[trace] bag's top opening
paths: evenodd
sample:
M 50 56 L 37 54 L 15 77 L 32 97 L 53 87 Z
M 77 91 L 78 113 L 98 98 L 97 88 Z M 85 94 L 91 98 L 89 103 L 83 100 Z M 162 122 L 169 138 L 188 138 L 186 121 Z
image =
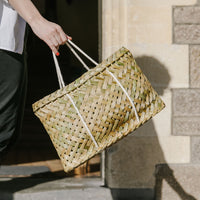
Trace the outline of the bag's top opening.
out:
M 109 67 L 113 63 L 120 59 L 123 55 L 128 53 L 132 56 L 129 50 L 124 47 L 121 48 L 110 56 L 101 63 L 95 67 L 86 72 L 80 77 L 73 82 L 65 86 L 65 87 L 54 92 L 49 95 L 48 95 L 36 102 L 32 105 L 33 109 L 33 112 L 37 112 L 37 110 L 52 102 L 66 94 L 70 93 L 71 92 L 82 85 L 88 80 L 97 75 L 104 70 Z

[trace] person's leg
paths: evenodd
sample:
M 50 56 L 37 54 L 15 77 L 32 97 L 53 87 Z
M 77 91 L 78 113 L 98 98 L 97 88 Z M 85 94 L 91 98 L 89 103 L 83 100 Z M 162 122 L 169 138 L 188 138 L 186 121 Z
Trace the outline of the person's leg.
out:
M 24 109 L 26 90 L 27 79 L 26 68 L 24 64 L 24 59 L 22 55 L 17 54 L 1 50 L 0 49 L 0 160 L 15 143 L 20 133 Z

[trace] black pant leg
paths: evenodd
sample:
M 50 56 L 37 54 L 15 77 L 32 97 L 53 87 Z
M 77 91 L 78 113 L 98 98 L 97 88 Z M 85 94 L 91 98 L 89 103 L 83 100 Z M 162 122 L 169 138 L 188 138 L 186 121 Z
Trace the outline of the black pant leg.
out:
M 24 110 L 26 92 L 27 80 L 27 76 L 26 67 L 24 64 L 24 60 L 23 56 L 18 54 L 6 51 L 0 50 L 0 154 L 2 155 L 6 153 L 15 143 L 20 133 Z

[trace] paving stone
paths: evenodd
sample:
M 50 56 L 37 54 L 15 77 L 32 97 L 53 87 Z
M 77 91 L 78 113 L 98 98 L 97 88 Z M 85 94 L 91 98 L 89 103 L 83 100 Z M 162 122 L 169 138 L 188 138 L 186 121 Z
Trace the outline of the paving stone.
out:
M 198 136 L 194 136 L 192 137 L 191 138 L 191 162 L 194 163 L 200 163 L 200 137 Z
M 192 24 L 200 24 L 200 7 L 198 6 L 177 6 L 179 7 L 174 7 L 174 11 L 173 15 L 174 19 L 174 23 L 178 23 L 187 24 L 191 23 Z
M 0 177 L 5 176 L 13 175 L 13 176 L 17 175 L 22 176 L 34 175 L 34 174 L 50 172 L 49 168 L 45 166 L 0 166 Z
M 172 123 L 172 129 L 173 135 L 186 136 L 200 136 L 200 117 L 174 117 Z
M 175 116 L 186 117 L 195 117 L 200 116 L 200 89 L 173 89 L 173 93 L 172 98 L 173 98 L 172 102 L 173 114 L 174 118 Z
M 0 200 L 42 200 L 46 199 L 51 200 L 97 200 L 121 200 L 119 199 L 127 200 L 131 200 L 135 199 L 140 200 L 153 200 L 154 194 L 154 189 L 149 189 L 143 188 L 119 189 L 103 187 L 103 181 L 99 178 L 64 178 L 56 180 L 57 179 L 31 178 L 0 178 Z
M 156 170 L 155 174 L 156 178 L 156 187 L 155 196 L 156 196 L 155 200 L 198 200 L 200 196 L 200 192 L 199 188 L 200 182 L 199 176 L 200 178 L 200 165 L 198 164 L 171 164 L 169 165 L 165 164 L 161 164 L 156 166 Z
M 190 48 L 189 52 L 190 56 L 190 87 L 195 88 L 200 88 L 200 46 L 198 45 L 191 45 Z
M 183 24 L 176 24 L 178 25 L 174 25 L 174 43 L 183 44 L 200 44 L 200 25 L 196 25 L 192 24 L 193 25 Z
M 42 200 L 46 199 L 51 200 L 91 200 L 95 199 L 96 200 L 101 200 L 103 199 L 108 200 L 112 200 L 112 196 L 110 191 L 108 188 L 102 187 L 102 180 L 98 178 L 60 178 L 56 179 L 34 178 L 0 178 L 0 200 Z
M 104 188 L 98 187 L 100 188 L 93 188 L 75 189 L 57 190 L 43 191 L 32 193 L 26 193 L 6 194 L 1 194 L 0 200 L 33 200 L 31 199 L 38 200 L 42 200 L 46 199 L 51 200 L 92 200 L 113 200 L 112 195 L 109 189 L 108 188 Z

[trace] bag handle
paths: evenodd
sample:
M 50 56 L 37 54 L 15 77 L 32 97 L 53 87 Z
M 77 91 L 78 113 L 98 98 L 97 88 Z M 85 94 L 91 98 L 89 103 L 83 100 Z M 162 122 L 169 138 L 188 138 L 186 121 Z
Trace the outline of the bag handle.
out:
M 78 109 L 73 100 L 69 94 L 67 94 L 67 96 L 71 102 L 79 116 L 89 135 L 93 142 L 97 148 L 99 147 L 96 141 L 88 127 L 86 123 Z M 57 75 L 60 88 L 66 87 L 65 86 L 65 84 L 63 78 L 58 62 L 56 55 L 52 52 L 55 65 L 56 69 L 56 71 Z M 66 42 L 66 44 L 74 54 L 80 61 L 83 65 L 88 71 L 90 70 L 87 66 L 82 60 L 72 47 L 68 44 Z M 74 45 L 76 46 L 75 43 Z
M 88 72 L 90 69 L 80 57 L 73 48 L 73 47 L 75 48 L 83 55 L 94 64 L 97 65 L 99 64 L 90 57 L 76 45 L 70 40 L 69 39 L 67 43 L 66 41 L 66 44 L 78 60 L 82 63 L 83 67 L 85 67 Z M 134 111 L 136 118 L 139 124 L 139 117 L 135 106 L 134 103 L 131 99 L 129 95 L 125 89 L 113 73 L 109 71 L 110 70 L 106 68 L 106 70 L 113 78 L 121 88 L 126 95 L 130 102 Z M 55 65 L 56 69 L 56 71 L 60 88 L 66 87 L 65 86 L 65 84 L 63 78 L 58 62 L 56 55 L 52 52 Z M 73 100 L 69 94 L 67 94 L 68 97 L 73 105 L 79 116 L 87 131 L 90 136 L 96 147 L 98 147 L 98 145 L 92 134 L 89 129 L 83 118 L 75 104 Z
M 85 68 L 89 71 L 90 69 L 88 67 L 82 60 L 70 45 L 70 44 L 75 48 L 83 55 L 95 65 L 98 65 L 98 63 L 89 56 L 75 44 L 70 40 L 69 39 L 67 43 L 66 41 L 66 44 L 74 54 L 76 57 L 77 55 L 77 57 L 80 61 L 80 62 L 85 64 Z
M 82 50 L 75 44 L 70 40 L 69 39 L 67 43 L 66 41 L 66 44 L 68 47 L 72 52 L 75 56 L 81 63 L 86 70 L 89 71 L 90 69 L 80 57 L 72 47 L 73 46 L 75 48 L 83 55 L 94 64 L 97 65 L 99 64 L 95 61 Z M 55 65 L 56 69 L 57 77 L 58 77 L 59 87 L 61 88 L 65 87 L 65 84 L 63 78 L 58 62 L 57 58 L 53 52 L 52 52 Z

